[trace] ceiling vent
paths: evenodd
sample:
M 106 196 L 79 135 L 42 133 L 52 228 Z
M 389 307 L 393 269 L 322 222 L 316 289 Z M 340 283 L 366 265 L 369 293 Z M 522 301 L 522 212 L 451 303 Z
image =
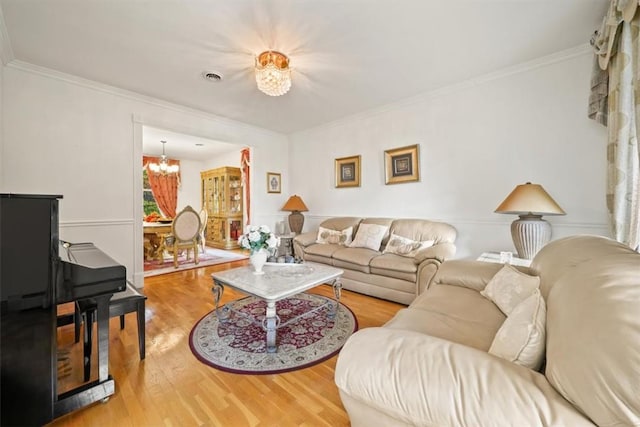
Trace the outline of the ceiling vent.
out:
M 221 81 L 223 77 L 222 74 L 216 72 L 210 71 L 204 71 L 202 74 L 203 78 L 208 81 L 213 82 L 217 82 Z

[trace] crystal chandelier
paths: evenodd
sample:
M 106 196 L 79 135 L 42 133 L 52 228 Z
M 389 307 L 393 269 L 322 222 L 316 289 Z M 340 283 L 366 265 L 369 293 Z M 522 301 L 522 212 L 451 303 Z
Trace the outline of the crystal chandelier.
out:
M 177 173 L 179 170 L 179 165 L 176 164 L 172 165 L 169 164 L 169 161 L 165 153 L 165 147 L 166 141 L 161 141 L 162 145 L 162 154 L 160 158 L 160 163 L 150 163 L 148 168 L 152 171 L 156 173 L 160 173 L 164 175 L 168 174 Z
M 291 71 L 289 67 L 289 58 L 285 55 L 276 51 L 265 51 L 256 57 L 255 66 L 255 73 L 257 85 L 260 91 L 270 96 L 280 96 L 288 92 L 291 86 Z

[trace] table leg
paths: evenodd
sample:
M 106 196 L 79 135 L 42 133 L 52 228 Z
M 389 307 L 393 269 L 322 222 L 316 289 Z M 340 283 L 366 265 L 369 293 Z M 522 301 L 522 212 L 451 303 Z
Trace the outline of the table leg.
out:
M 224 291 L 224 286 L 222 283 L 218 282 L 214 278 L 213 282 L 214 284 L 212 288 L 212 292 L 214 297 L 215 306 L 215 310 L 218 320 L 223 322 L 227 320 L 229 316 L 229 308 L 225 306 L 220 309 L 219 305 L 222 295 Z
M 264 324 L 266 331 L 266 339 L 267 353 L 276 353 L 276 343 L 277 319 L 275 303 L 274 301 L 267 302 L 266 313 Z
M 336 278 L 333 283 L 332 285 L 336 302 L 334 307 L 333 310 L 331 310 L 329 314 L 329 318 L 333 319 L 336 315 L 339 307 L 341 295 L 342 285 L 340 278 Z

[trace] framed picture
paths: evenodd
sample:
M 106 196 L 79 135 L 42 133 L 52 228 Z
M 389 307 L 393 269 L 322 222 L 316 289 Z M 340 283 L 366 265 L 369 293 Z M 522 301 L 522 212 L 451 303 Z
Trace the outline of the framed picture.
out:
M 385 151 L 385 184 L 392 184 L 419 181 L 419 161 L 418 144 L 409 146 L 402 147 Z
M 281 173 L 267 172 L 267 189 L 268 193 L 281 193 Z
M 335 159 L 335 166 L 336 182 L 335 186 L 338 188 L 347 187 L 360 187 L 360 167 L 361 155 L 339 158 Z

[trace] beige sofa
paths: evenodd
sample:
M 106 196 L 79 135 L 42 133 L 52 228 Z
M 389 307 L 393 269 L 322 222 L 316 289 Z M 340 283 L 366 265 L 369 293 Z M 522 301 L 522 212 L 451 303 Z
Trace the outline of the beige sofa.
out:
M 455 228 L 448 224 L 420 219 L 406 219 L 337 217 L 325 220 L 319 225 L 319 229 L 298 235 L 294 239 L 294 250 L 297 257 L 306 260 L 335 266 L 343 270 L 342 283 L 344 288 L 369 295 L 409 305 L 419 293 L 418 283 L 428 284 L 443 261 L 454 257 L 456 232 Z M 351 235 L 354 239 L 361 224 L 375 224 L 387 227 L 386 233 L 377 250 L 361 247 L 351 247 L 340 244 L 317 243 L 320 228 L 337 231 L 351 229 Z M 434 245 L 418 251 L 412 256 L 402 256 L 391 253 L 383 253 L 392 234 L 419 242 L 432 241 Z
M 574 236 L 551 242 L 539 252 L 526 272 L 540 275 L 539 293 L 546 303 L 546 366 L 538 372 L 487 352 L 506 315 L 479 292 L 503 266 L 475 261 L 454 260 L 443 264 L 428 289 L 383 327 L 362 329 L 350 337 L 338 357 L 335 380 L 353 426 L 556 426 L 640 426 L 640 254 L 609 239 L 593 236 Z

